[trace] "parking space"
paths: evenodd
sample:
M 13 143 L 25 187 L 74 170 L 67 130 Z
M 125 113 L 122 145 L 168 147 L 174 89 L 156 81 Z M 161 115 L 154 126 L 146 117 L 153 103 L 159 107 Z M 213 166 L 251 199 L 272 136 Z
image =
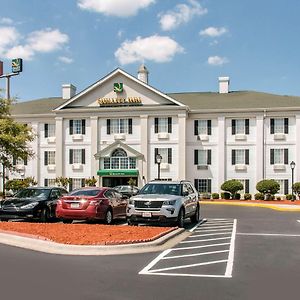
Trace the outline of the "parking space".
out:
M 181 276 L 204 277 L 219 277 L 230 278 L 232 275 L 232 268 L 234 260 L 234 248 L 236 232 L 236 225 L 237 221 L 234 219 L 209 219 L 204 224 L 199 224 L 190 230 L 193 233 L 173 248 L 164 251 L 144 268 L 139 274 L 146 275 Z

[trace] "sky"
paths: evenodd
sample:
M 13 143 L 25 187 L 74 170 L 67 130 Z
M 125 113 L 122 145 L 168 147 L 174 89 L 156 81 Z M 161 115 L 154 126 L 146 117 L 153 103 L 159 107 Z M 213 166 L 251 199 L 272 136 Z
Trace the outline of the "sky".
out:
M 299 20 L 300 0 L 133 0 L 0 0 L 0 59 L 4 65 L 4 73 L 11 73 L 11 58 L 23 58 L 23 72 L 11 79 L 11 96 L 23 101 L 51 97 L 61 96 L 61 84 L 73 83 L 79 92 L 119 67 L 135 77 L 139 67 L 143 62 L 149 71 L 149 84 L 164 93 L 218 91 L 218 76 L 230 76 L 230 91 L 249 90 L 285 95 L 300 96 L 300 24 Z M 0 79 L 0 89 L 5 89 L 5 79 Z

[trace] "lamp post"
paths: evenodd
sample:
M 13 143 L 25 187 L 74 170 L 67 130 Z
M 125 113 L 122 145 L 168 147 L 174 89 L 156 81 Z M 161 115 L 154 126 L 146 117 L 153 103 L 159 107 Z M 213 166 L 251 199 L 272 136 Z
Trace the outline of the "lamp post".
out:
M 296 164 L 293 160 L 290 164 L 290 166 L 292 173 L 292 201 L 293 201 L 295 200 L 293 187 L 294 183 L 294 171 Z
M 162 156 L 158 153 L 156 156 L 156 160 L 158 167 L 158 180 L 160 180 L 160 165 L 162 160 Z

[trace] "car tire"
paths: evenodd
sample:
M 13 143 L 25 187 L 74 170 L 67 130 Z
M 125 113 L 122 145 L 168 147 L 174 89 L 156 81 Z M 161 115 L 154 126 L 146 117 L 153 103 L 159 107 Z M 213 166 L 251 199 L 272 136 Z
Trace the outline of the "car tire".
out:
M 200 212 L 199 205 L 197 205 L 196 211 L 194 215 L 190 217 L 191 222 L 194 223 L 198 223 L 200 219 Z
M 40 222 L 45 223 L 46 223 L 50 221 L 50 212 L 48 208 L 43 208 L 41 212 L 40 218 Z
M 74 221 L 71 219 L 64 219 L 61 221 L 65 224 L 70 224 Z
M 110 209 L 109 208 L 106 212 L 104 220 L 104 223 L 108 225 L 112 224 L 113 220 L 112 210 Z
M 184 216 L 185 216 L 184 210 L 182 207 L 179 211 L 176 224 L 179 228 L 183 228 L 184 226 L 184 218 L 185 220 Z

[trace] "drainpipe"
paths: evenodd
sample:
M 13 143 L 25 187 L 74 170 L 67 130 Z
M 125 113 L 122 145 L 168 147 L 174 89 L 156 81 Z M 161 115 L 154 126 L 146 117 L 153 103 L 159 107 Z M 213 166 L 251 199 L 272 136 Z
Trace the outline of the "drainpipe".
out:
M 263 179 L 267 178 L 266 177 L 266 140 L 265 125 L 266 113 L 266 109 L 264 109 L 263 118 Z

